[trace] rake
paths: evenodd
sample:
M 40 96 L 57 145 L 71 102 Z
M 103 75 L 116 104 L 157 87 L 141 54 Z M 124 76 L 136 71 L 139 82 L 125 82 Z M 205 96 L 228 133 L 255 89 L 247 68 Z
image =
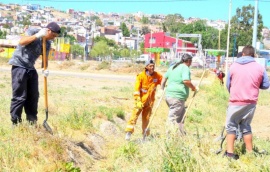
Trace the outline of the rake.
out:
M 184 121 L 187 116 L 187 112 L 188 112 L 193 101 L 195 96 L 197 93 L 197 92 L 196 90 L 193 94 L 193 95 L 187 107 L 183 117 L 181 121 L 181 123 L 184 123 Z M 200 85 L 205 74 L 206 70 L 204 70 L 202 74 L 199 82 L 197 87 L 200 87 Z M 183 130 L 184 129 L 180 127 L 179 129 L 181 133 L 185 135 L 187 133 Z
M 150 126 L 157 111 L 158 107 L 159 107 L 164 95 L 166 88 L 167 87 L 165 87 L 160 98 L 156 107 L 153 113 L 153 116 L 152 114 L 149 122 L 144 132 L 143 136 L 143 140 L 144 142 L 147 135 L 147 133 L 149 130 Z

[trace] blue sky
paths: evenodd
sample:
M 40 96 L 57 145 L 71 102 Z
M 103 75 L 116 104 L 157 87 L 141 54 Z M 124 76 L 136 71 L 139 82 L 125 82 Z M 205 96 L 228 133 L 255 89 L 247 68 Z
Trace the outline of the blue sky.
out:
M 98 12 L 104 12 L 131 13 L 140 11 L 145 13 L 152 14 L 172 14 L 177 13 L 181 14 L 184 18 L 193 17 L 206 18 L 215 20 L 219 19 L 223 20 L 228 21 L 229 13 L 229 4 L 230 0 L 1 0 L 2 3 L 11 3 L 28 4 L 26 3 L 35 4 L 39 4 L 43 6 L 52 6 L 57 9 L 65 10 L 69 8 L 82 11 L 91 10 Z M 264 25 L 270 29 L 270 0 L 259 0 L 259 11 L 263 18 Z M 255 0 L 232 0 L 232 10 L 231 16 L 235 15 L 236 8 L 242 8 L 242 6 L 246 6 L 250 4 L 255 7 Z

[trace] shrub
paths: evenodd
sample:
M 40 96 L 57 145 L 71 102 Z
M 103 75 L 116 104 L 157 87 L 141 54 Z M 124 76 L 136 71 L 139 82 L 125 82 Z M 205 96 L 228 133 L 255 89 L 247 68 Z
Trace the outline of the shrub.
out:
M 102 61 L 97 67 L 96 69 L 98 70 L 105 69 L 110 69 L 110 65 L 111 66 L 109 62 L 105 61 Z

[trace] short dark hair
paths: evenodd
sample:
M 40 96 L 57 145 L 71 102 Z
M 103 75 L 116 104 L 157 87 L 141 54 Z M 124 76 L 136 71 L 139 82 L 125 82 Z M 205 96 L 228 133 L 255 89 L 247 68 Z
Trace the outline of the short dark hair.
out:
M 254 57 L 255 55 L 255 50 L 253 46 L 249 45 L 248 45 L 244 47 L 242 51 L 242 52 L 245 56 L 249 56 Z
M 242 57 L 242 52 L 240 52 L 237 54 L 237 58 Z
M 193 57 L 191 55 L 187 54 L 183 54 L 181 61 L 183 62 L 187 62 L 188 60 L 192 60 Z

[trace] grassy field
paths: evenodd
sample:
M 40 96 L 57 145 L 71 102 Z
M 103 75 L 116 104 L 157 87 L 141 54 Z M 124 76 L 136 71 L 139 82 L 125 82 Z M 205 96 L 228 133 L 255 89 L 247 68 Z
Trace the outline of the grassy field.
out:
M 243 171 L 247 172 L 262 171 L 270 171 L 269 163 L 270 159 L 269 155 L 260 155 L 259 153 L 247 154 L 243 148 L 243 142 L 236 142 L 236 152 L 240 155 L 240 159 L 236 161 L 223 158 L 222 153 L 216 156 L 215 151 L 220 148 L 220 143 L 214 140 L 219 136 L 225 121 L 228 93 L 210 73 L 204 80 L 213 81 L 211 85 L 202 85 L 192 104 L 185 123 L 186 136 L 180 136 L 176 133 L 166 137 L 166 123 L 168 108 L 164 101 L 162 103 L 154 117 L 151 127 L 151 135 L 146 142 L 142 142 L 141 125 L 140 119 L 136 126 L 135 131 L 130 142 L 124 140 L 124 128 L 133 108 L 133 82 L 112 80 L 93 79 L 68 76 L 51 75 L 48 79 L 49 111 L 49 123 L 55 135 L 51 135 L 43 128 L 42 123 L 45 118 L 43 88 L 43 79 L 40 74 L 40 96 L 38 114 L 39 121 L 37 126 L 30 126 L 25 121 L 17 127 L 12 128 L 10 119 L 9 110 L 11 95 L 11 81 L 9 72 L 0 72 L 0 119 L 2 123 L 0 127 L 0 167 L 2 172 L 39 171 L 56 171 L 60 172 L 97 171 L 103 172 L 108 171 L 120 171 L 149 172 L 164 171 L 168 172 L 189 171 L 207 172 L 212 171 Z M 269 130 L 269 105 L 270 91 L 261 91 L 253 124 L 254 136 L 254 147 L 255 153 L 264 150 L 270 153 Z M 193 70 L 193 78 L 199 78 L 202 72 L 198 70 Z M 80 68 L 79 72 L 88 72 L 84 69 Z M 109 70 L 107 73 L 113 74 Z M 223 146 L 225 149 L 226 141 Z

